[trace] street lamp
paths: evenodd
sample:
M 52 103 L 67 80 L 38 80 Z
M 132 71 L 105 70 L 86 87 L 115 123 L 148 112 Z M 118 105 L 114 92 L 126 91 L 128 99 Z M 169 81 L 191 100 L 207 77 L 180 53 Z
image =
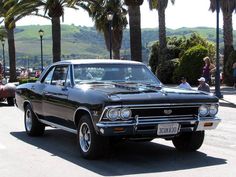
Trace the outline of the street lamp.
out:
M 3 76 L 5 79 L 5 46 L 4 48 L 5 44 L 5 40 L 3 38 L 1 41 L 2 45 L 3 55 Z
M 220 7 L 219 0 L 216 0 L 216 68 L 215 85 L 215 95 L 219 98 L 223 98 L 223 95 L 221 94 L 220 87 L 220 78 L 219 61 L 219 17 Z
M 112 22 L 114 14 L 110 11 L 107 13 L 107 19 L 109 23 L 109 30 L 110 44 L 110 59 L 112 59 Z
M 44 33 L 44 32 L 41 28 L 38 32 L 40 37 L 41 47 L 41 71 L 43 71 L 43 46 L 42 41 Z

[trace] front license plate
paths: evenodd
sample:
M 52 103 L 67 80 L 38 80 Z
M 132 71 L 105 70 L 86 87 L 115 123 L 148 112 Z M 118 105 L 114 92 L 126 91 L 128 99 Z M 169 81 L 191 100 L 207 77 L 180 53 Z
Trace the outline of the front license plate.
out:
M 170 135 L 177 134 L 179 130 L 179 124 L 177 123 L 172 123 L 170 124 L 159 124 L 157 128 L 157 135 Z

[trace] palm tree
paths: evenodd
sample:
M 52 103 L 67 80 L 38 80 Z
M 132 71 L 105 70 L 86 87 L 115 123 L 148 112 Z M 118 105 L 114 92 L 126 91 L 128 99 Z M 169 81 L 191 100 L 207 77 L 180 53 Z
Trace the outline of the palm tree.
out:
M 36 9 L 26 10 L 19 16 L 16 20 L 14 16 L 8 16 L 9 11 L 11 10 L 13 6 L 17 4 L 20 1 L 16 0 L 0 0 L 0 17 L 4 18 L 3 19 L 2 22 L 4 22 L 5 29 L 7 34 L 8 44 L 9 61 L 10 71 L 10 77 L 9 81 L 12 82 L 16 81 L 16 60 L 15 49 L 14 30 L 15 26 L 15 22 L 28 14 L 35 10 Z
M 168 5 L 169 0 L 148 0 L 149 2 L 149 7 L 151 10 L 156 9 L 158 11 L 159 25 L 159 58 L 162 63 L 166 58 L 167 43 L 166 38 L 166 33 L 165 16 L 165 11 Z M 175 0 L 171 0 L 171 3 L 174 4 Z
M 236 0 L 219 0 L 220 4 L 220 8 L 223 14 L 223 28 L 224 46 L 224 65 L 223 69 L 224 77 L 224 81 L 226 81 L 226 84 L 230 79 L 230 75 L 227 74 L 226 69 L 226 64 L 231 53 L 234 49 L 233 44 L 233 34 L 232 15 L 233 13 L 236 9 Z M 210 9 L 213 13 L 216 9 L 216 0 L 210 0 Z
M 141 4 L 142 6 L 143 0 L 124 0 L 125 3 L 128 7 L 129 18 L 130 36 L 130 44 L 131 56 L 131 60 L 139 61 L 142 62 L 142 48 L 141 25 L 140 8 Z
M 35 15 L 41 16 L 50 19 L 52 23 L 52 39 L 53 43 L 52 48 L 53 58 L 53 62 L 56 62 L 61 60 L 61 32 L 60 17 L 63 17 L 64 13 L 64 7 L 69 7 L 68 0 L 20 0 L 20 2 L 13 8 L 11 12 L 12 16 L 16 16 L 16 18 L 21 16 L 21 14 L 28 10 L 35 9 L 37 9 Z M 37 13 L 40 8 L 44 8 L 44 14 L 41 14 Z
M 88 8 L 87 10 L 89 14 L 95 22 L 95 26 L 98 31 L 103 32 L 107 50 L 110 50 L 110 37 L 111 37 L 109 33 L 110 28 L 108 19 L 107 18 L 108 13 L 112 13 L 113 14 L 112 27 L 112 44 L 113 58 L 118 59 L 120 58 L 120 51 L 122 42 L 123 34 L 123 30 L 127 24 L 126 14 L 126 10 L 122 7 L 124 5 L 119 1 L 121 0 L 114 0 L 108 1 L 100 0 L 99 3 L 88 3 Z

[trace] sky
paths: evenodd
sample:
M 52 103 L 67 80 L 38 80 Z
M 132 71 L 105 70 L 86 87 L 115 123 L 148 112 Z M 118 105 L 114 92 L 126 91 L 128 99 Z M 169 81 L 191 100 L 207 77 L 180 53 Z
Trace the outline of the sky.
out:
M 170 2 L 166 10 L 166 27 L 168 28 L 175 29 L 183 27 L 216 27 L 216 14 L 209 11 L 210 0 L 176 0 L 173 6 Z M 90 27 L 94 25 L 93 21 L 89 17 L 87 13 L 82 9 L 77 10 L 65 8 L 65 12 L 64 21 L 62 24 L 71 24 L 83 26 L 88 26 Z M 156 10 L 150 11 L 148 5 L 147 0 L 143 0 L 145 1 L 141 7 L 141 28 L 158 28 L 158 14 Z M 26 17 L 21 20 L 17 23 L 18 26 L 29 25 L 50 25 L 51 21 L 40 17 L 29 16 L 31 17 Z M 234 13 L 233 18 L 233 25 L 234 29 L 236 29 L 236 24 L 234 24 L 236 20 L 236 16 Z M 222 14 L 220 14 L 220 26 L 222 29 Z

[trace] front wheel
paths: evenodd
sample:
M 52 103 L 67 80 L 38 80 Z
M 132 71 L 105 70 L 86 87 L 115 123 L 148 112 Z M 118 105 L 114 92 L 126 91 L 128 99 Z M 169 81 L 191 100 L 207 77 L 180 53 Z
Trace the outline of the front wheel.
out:
M 102 156 L 106 151 L 106 150 L 108 147 L 108 139 L 97 134 L 94 128 L 90 118 L 88 115 L 83 115 L 85 116 L 82 116 L 78 124 L 77 133 L 77 139 L 80 153 L 82 156 L 83 157 L 87 159 L 95 159 Z
M 204 139 L 205 133 L 204 131 L 198 131 L 196 132 L 186 132 L 181 134 L 180 136 L 176 137 L 172 140 L 173 144 L 177 150 L 184 151 L 195 151 L 200 148 L 203 143 Z
M 38 119 L 37 119 L 35 114 L 32 110 L 30 105 L 27 105 L 25 111 L 24 121 L 26 133 L 30 136 L 40 136 L 44 134 L 45 129 L 45 125 L 38 121 Z

